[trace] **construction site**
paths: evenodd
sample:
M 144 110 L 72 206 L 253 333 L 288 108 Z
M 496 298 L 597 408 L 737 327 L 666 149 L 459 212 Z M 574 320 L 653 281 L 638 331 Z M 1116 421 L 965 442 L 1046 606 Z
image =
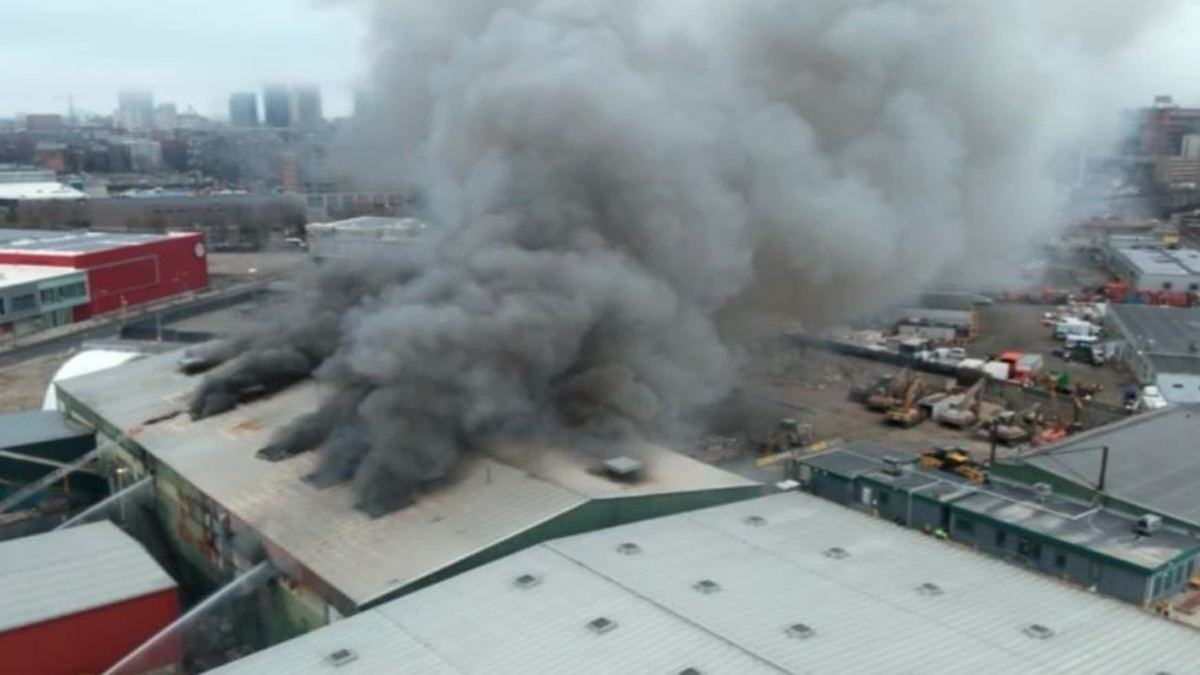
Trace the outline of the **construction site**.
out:
M 21 675 L 677 674 L 1174 675 L 1200 672 L 1200 187 L 1200 112 L 1160 95 L 1150 107 L 1116 110 L 1121 96 L 1149 91 L 1146 63 L 1188 63 L 1200 24 L 1169 1 L 1047 10 L 1037 3 L 695 2 L 433 0 L 291 3 L 280 18 L 213 0 L 208 19 L 172 8 L 103 3 L 102 14 L 58 12 L 63 33 L 109 68 L 150 38 L 173 45 L 125 62 L 120 86 L 157 82 L 181 103 L 156 102 L 151 90 L 115 89 L 117 110 L 92 114 L 73 68 L 60 68 L 42 97 L 69 112 L 0 117 L 0 217 L 21 228 L 0 231 L 0 672 Z M 108 209 L 141 216 L 110 232 L 84 217 Z M 46 18 L 19 0 L 6 15 L 18 32 Z M 217 100 L 217 113 L 199 112 L 186 101 Z

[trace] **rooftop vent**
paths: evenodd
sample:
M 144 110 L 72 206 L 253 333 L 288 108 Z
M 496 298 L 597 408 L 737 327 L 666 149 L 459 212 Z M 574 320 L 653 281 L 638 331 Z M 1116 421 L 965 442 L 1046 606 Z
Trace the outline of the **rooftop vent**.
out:
M 588 629 L 598 634 L 603 634 L 609 632 L 617 627 L 617 624 L 613 621 L 605 617 L 599 617 L 587 623 Z
M 715 593 L 721 590 L 720 585 L 715 581 L 704 579 L 694 584 L 693 588 L 697 591 L 704 594 L 710 594 Z
M 1055 631 L 1041 624 L 1030 624 L 1023 629 L 1023 632 L 1030 637 L 1037 639 L 1049 639 L 1055 635 Z
M 339 667 L 357 660 L 358 656 L 355 652 L 343 648 L 335 651 L 326 656 L 325 661 L 335 667 Z
M 944 594 L 944 589 L 936 584 L 927 581 L 916 588 L 919 595 L 931 597 L 940 596 Z
M 1043 482 L 1040 482 L 1033 485 L 1034 498 L 1039 503 L 1044 503 L 1053 493 L 1053 489 L 1051 485 Z
M 882 458 L 884 466 L 883 472 L 889 475 L 896 476 L 904 475 L 907 469 L 907 463 L 902 459 L 893 455 L 887 455 Z
M 850 557 L 850 553 L 841 547 L 833 547 L 824 551 L 822 554 L 829 558 L 839 560 Z
M 702 675 L 702 671 L 699 670 L 693 667 L 689 667 L 679 671 L 678 675 Z
M 514 579 L 514 585 L 519 588 L 526 589 L 539 585 L 541 582 L 541 578 L 532 574 L 522 574 Z
M 635 555 L 641 553 L 642 551 L 641 547 L 637 544 L 632 542 L 626 542 L 619 544 L 616 548 L 617 552 L 626 555 Z
M 760 527 L 766 525 L 767 523 L 766 519 L 760 516 L 754 515 L 745 518 L 744 523 L 749 526 L 756 527 Z
M 1152 514 L 1144 514 L 1138 518 L 1134 525 L 1134 530 L 1137 534 L 1145 536 L 1150 536 L 1161 531 L 1163 524 L 1162 517 Z
M 609 459 L 604 462 L 604 469 L 611 477 L 622 480 L 632 480 L 638 477 L 642 471 L 643 465 L 641 461 L 625 456 L 620 456 Z
M 805 624 L 799 623 L 788 626 L 785 632 L 789 637 L 797 639 L 805 639 L 813 637 L 815 634 L 815 630 Z

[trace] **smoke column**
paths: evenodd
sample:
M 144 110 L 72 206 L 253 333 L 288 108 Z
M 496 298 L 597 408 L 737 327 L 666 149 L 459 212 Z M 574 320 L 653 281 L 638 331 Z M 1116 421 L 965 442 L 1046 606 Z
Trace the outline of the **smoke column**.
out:
M 357 165 L 421 188 L 433 233 L 407 254 L 322 271 L 286 318 L 196 355 L 214 366 L 195 396 L 193 416 L 217 415 L 256 391 L 270 391 L 314 373 L 331 393 L 325 406 L 279 433 L 264 454 L 276 458 L 318 448 L 325 462 L 314 483 L 354 479 L 366 504 L 392 508 L 451 471 L 458 453 L 505 438 L 564 433 L 583 439 L 666 436 L 704 423 L 696 414 L 724 398 L 736 380 L 739 360 L 733 322 L 754 313 L 785 312 L 815 321 L 848 315 L 949 273 L 990 274 L 1002 269 L 1005 255 L 1053 228 L 1061 194 L 1050 175 L 1060 150 L 1090 135 L 1113 113 L 1106 79 L 1128 39 L 1174 11 L 1177 2 L 1112 3 L 943 0 L 517 0 L 407 0 L 361 4 L 372 25 L 373 113 L 347 142 L 346 156 Z

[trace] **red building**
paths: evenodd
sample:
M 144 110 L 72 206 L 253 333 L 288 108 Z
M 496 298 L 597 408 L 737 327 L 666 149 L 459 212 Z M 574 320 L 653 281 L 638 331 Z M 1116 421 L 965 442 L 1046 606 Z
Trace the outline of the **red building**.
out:
M 107 520 L 0 543 L 0 652 L 3 672 L 49 675 L 103 672 L 180 616 L 176 584 L 138 543 Z M 135 673 L 179 663 L 179 641 L 172 640 L 154 648 L 144 659 L 139 657 Z
M 156 300 L 207 286 L 208 279 L 206 246 L 203 233 L 174 233 L 165 235 L 21 230 L 0 230 L 0 264 L 35 265 L 60 267 L 86 271 L 89 302 L 73 308 L 73 320 L 78 321 L 99 314 Z

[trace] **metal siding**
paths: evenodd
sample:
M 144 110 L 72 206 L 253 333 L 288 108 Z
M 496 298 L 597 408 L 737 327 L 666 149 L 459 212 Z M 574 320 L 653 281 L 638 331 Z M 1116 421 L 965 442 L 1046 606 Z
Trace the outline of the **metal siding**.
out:
M 0 630 L 26 625 L 174 588 L 175 583 L 139 544 L 111 523 L 105 521 L 0 543 Z
M 951 674 L 1192 672 L 1197 652 L 1196 633 L 1116 602 L 1067 587 L 1055 581 L 800 493 L 788 493 L 589 533 L 536 546 L 385 605 L 368 613 L 388 620 L 460 673 L 529 672 L 676 673 L 689 666 L 702 672 L 889 673 Z M 349 631 L 380 634 L 367 644 L 406 653 L 412 646 L 375 620 L 355 618 L 276 648 L 219 673 L 325 673 L 321 663 L 295 660 L 295 653 L 317 654 L 348 641 L 335 639 Z M 596 634 L 585 627 L 588 621 L 602 616 L 618 624 L 610 633 Z M 1056 634 L 1047 640 L 1031 639 L 1023 630 L 1034 622 L 1050 627 Z M 816 631 L 807 640 L 788 637 L 786 627 L 800 621 Z M 921 596 L 916 587 L 930 581 L 945 590 L 942 596 Z M 703 578 L 720 584 L 716 593 L 700 593 L 692 586 Z M 513 581 L 525 573 L 541 579 L 532 588 L 518 588 Z M 824 554 L 835 545 L 850 555 L 838 560 Z M 640 553 L 621 553 L 619 545 L 636 542 Z M 746 523 L 751 515 L 764 519 L 760 525 Z

